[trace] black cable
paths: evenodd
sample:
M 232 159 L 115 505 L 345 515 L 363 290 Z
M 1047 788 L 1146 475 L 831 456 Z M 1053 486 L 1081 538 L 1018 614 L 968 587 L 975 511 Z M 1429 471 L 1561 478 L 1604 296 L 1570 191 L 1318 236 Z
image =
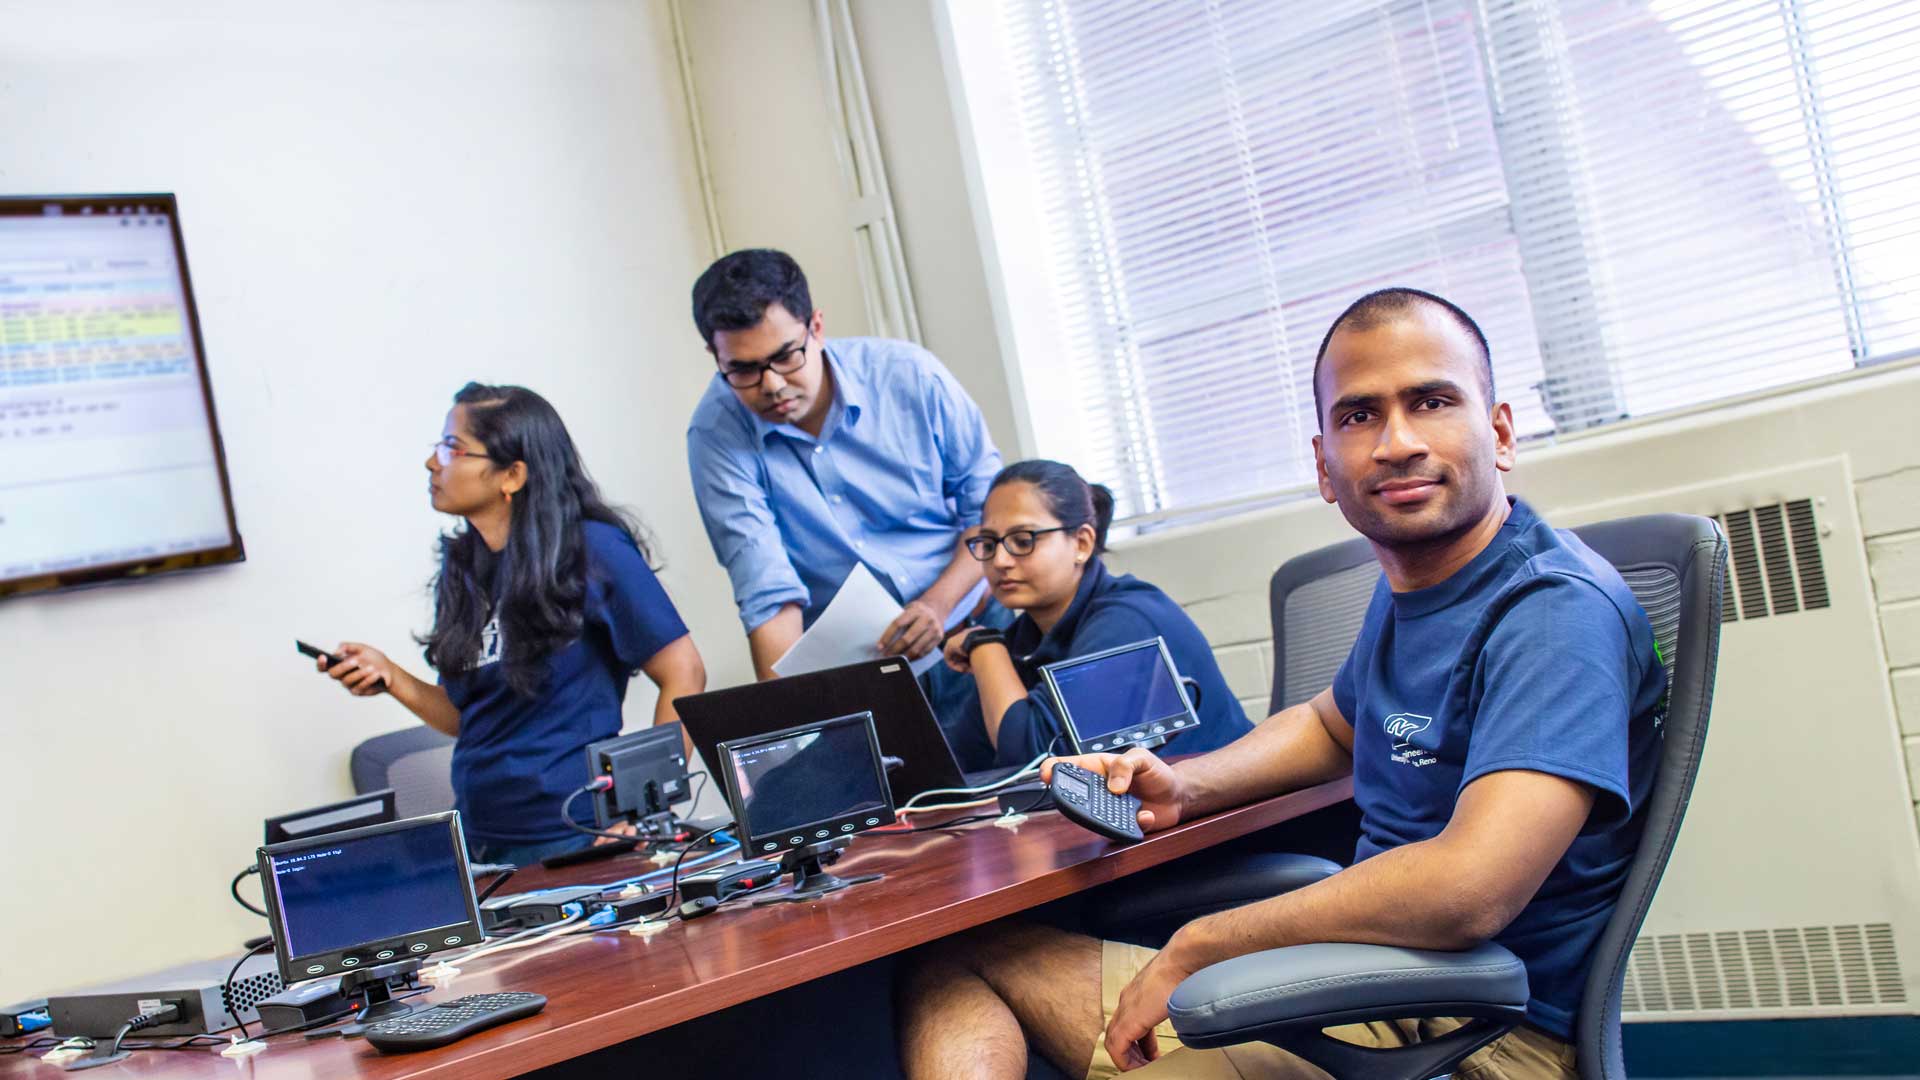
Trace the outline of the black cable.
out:
M 270 939 L 253 947 L 239 957 L 227 974 L 222 986 L 222 1002 L 228 1009 L 235 1020 L 239 1023 L 242 1039 L 246 1040 L 251 1038 L 246 1023 L 241 1017 L 241 1009 L 236 1007 L 232 994 L 233 982 L 241 966 L 250 958 L 263 950 L 273 946 L 274 940 Z
M 476 904 L 483 902 L 496 892 L 503 884 L 518 872 L 519 867 L 508 867 L 495 878 L 476 898 Z
M 682 850 L 675 861 L 670 879 L 669 909 L 673 909 L 679 899 L 678 886 L 682 865 L 690 852 L 702 841 L 716 833 L 732 828 L 735 822 L 727 822 L 705 830 L 692 838 Z
M 268 917 L 268 913 L 264 910 L 255 906 L 242 897 L 238 891 L 239 884 L 246 876 L 258 873 L 258 865 L 252 865 L 235 875 L 230 886 L 230 892 L 235 902 L 250 912 L 261 917 Z
M 577 797 L 595 790 L 594 785 L 590 784 L 573 791 L 563 801 L 560 811 L 561 819 L 569 828 L 589 835 L 623 841 L 638 845 L 642 841 L 637 835 L 601 830 L 582 825 L 573 818 L 570 811 L 571 806 Z
M 48 1036 L 42 1036 L 21 1044 L 0 1046 L 0 1055 L 19 1054 L 34 1050 L 54 1047 L 67 1040 L 58 1037 Z

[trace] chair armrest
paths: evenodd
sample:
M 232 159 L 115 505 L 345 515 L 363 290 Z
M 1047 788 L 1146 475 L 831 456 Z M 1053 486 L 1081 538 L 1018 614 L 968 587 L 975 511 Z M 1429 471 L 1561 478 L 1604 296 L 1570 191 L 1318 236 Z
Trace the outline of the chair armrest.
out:
M 1158 869 L 1124 878 L 1105 887 L 1089 902 L 1087 916 L 1090 931 L 1105 938 L 1162 942 L 1180 927 L 1195 918 L 1277 896 L 1328 877 L 1342 869 L 1336 862 L 1302 854 L 1229 852 L 1194 855 Z
M 1505 948 L 1489 943 L 1460 953 L 1370 945 L 1322 943 L 1257 952 L 1212 965 L 1192 975 L 1178 986 L 1168 1001 L 1171 1020 L 1184 1045 L 1207 1048 L 1320 1032 L 1323 1027 L 1374 1020 L 1421 1017 L 1476 1017 L 1514 1024 L 1524 1017 L 1528 995 L 1527 973 L 1521 961 Z

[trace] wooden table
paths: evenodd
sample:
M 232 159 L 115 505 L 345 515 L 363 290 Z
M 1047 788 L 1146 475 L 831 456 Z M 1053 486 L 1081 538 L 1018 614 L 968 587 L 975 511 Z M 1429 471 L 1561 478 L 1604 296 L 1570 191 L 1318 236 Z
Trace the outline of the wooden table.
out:
M 423 998 L 422 1003 L 502 989 L 533 990 L 550 998 L 545 1011 L 430 1052 L 385 1056 L 358 1040 L 274 1037 L 265 1052 L 233 1062 L 212 1051 L 146 1052 L 86 1075 L 103 1080 L 121 1076 L 210 1077 L 273 1080 L 424 1077 L 475 1080 L 510 1077 L 551 1065 L 1019 912 L 1330 806 L 1351 796 L 1350 781 L 1342 780 L 1190 822 L 1129 846 L 1106 841 L 1051 813 L 1036 815 L 1015 831 L 984 823 L 950 831 L 860 837 L 833 870 L 841 876 L 881 871 L 887 878 L 807 903 L 732 907 L 645 938 L 614 930 L 480 959 L 450 987 Z M 570 882 L 615 880 L 651 867 L 624 858 L 613 863 L 516 876 L 510 890 Z M 0 1077 L 55 1075 L 35 1054 L 0 1056 Z

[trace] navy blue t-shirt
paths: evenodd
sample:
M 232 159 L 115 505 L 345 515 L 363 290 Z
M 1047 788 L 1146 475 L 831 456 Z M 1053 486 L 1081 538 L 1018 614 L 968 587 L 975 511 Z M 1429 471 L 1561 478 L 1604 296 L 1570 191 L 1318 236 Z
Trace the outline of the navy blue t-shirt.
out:
M 588 566 L 583 635 L 555 652 L 546 662 L 546 677 L 534 696 L 520 696 L 507 683 L 500 659 L 504 652 L 497 621 L 488 625 L 478 663 L 467 671 L 442 676 L 441 681 L 462 719 L 452 758 L 452 780 L 465 831 L 471 843 L 535 844 L 577 835 L 560 820 L 561 800 L 589 780 L 583 747 L 618 733 L 623 725 L 621 707 L 630 677 L 662 648 L 688 633 L 675 608 L 632 540 L 620 529 L 598 521 L 582 526 Z M 576 799 L 576 819 L 591 824 L 589 801 Z
M 1461 788 L 1489 772 L 1518 769 L 1559 775 L 1593 787 L 1598 797 L 1584 829 L 1520 915 L 1494 939 L 1524 961 L 1530 980 L 1529 1021 L 1568 1039 L 1592 949 L 1611 913 L 1640 836 L 1643 804 L 1657 764 L 1666 678 L 1645 613 L 1617 571 L 1572 534 L 1552 529 L 1516 499 L 1507 520 L 1487 548 L 1442 584 L 1396 595 L 1381 578 L 1360 635 L 1332 685 L 1336 705 L 1353 728 L 1354 790 L 1362 818 L 1356 860 L 1438 835 L 1451 819 Z
M 1252 729 L 1244 712 L 1230 690 L 1204 635 L 1180 606 L 1157 587 L 1128 575 L 1114 575 L 1097 556 L 1087 564 L 1075 597 L 1061 619 L 1044 636 L 1029 614 L 1021 613 L 1006 630 L 1007 645 L 1030 696 L 1010 706 L 1000 723 L 994 765 L 1022 765 L 1045 752 L 1066 752 L 1052 743 L 1063 728 L 1044 689 L 1036 690 L 1042 665 L 1160 636 L 1164 639 L 1177 671 L 1199 683 L 1198 727 L 1176 735 L 1158 752 L 1169 754 L 1195 753 L 1222 747 Z M 982 767 L 966 763 L 970 753 L 978 753 L 950 735 L 950 741 L 967 769 Z M 973 738 L 986 747 L 985 730 L 975 723 Z

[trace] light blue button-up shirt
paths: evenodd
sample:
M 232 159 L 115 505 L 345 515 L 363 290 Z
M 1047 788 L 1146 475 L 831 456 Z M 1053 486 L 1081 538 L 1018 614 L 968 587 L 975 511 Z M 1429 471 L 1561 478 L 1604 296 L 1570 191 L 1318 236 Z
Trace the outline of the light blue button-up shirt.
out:
M 786 603 L 800 604 L 807 626 L 823 611 L 856 563 L 863 563 L 902 604 L 920 596 L 952 561 L 960 534 L 979 523 L 988 486 L 1002 464 L 979 409 L 958 382 L 929 352 L 907 341 L 860 338 L 831 340 L 825 349 L 833 380 L 833 403 L 818 440 L 792 424 L 772 424 L 745 406 L 717 372 L 695 410 L 686 436 L 693 488 L 714 553 L 730 575 L 742 623 L 749 633 L 770 619 Z M 947 617 L 951 626 L 971 611 L 986 587 L 982 581 Z

